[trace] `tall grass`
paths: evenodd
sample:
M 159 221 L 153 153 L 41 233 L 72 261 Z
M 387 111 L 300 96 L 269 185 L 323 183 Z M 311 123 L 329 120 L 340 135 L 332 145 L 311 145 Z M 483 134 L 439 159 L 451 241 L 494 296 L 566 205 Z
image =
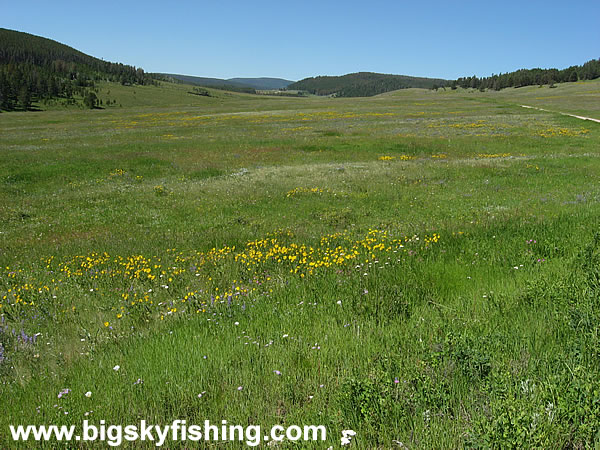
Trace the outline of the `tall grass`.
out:
M 599 129 L 574 119 L 520 108 L 517 104 L 532 94 L 517 90 L 500 97 L 481 93 L 412 91 L 369 99 L 277 99 L 225 94 L 216 99 L 137 89 L 131 104 L 99 111 L 48 111 L 37 114 L 3 114 L 0 159 L 0 304 L 1 443 L 12 448 L 8 424 L 79 424 L 83 419 L 118 424 L 146 421 L 163 425 L 179 419 L 247 424 L 324 424 L 329 438 L 314 448 L 338 447 L 343 428 L 358 432 L 351 445 L 358 448 L 523 447 L 594 447 L 600 422 L 598 379 L 598 188 L 595 180 Z M 282 448 L 314 445 L 283 442 Z

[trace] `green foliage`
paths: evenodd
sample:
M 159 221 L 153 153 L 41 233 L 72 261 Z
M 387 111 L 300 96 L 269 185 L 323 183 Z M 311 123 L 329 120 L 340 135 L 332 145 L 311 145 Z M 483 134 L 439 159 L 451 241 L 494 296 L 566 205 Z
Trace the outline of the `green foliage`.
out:
M 318 95 L 332 95 L 340 97 L 366 97 L 375 95 L 390 91 L 409 88 L 433 88 L 433 86 L 446 86 L 446 80 L 414 77 L 399 75 L 391 75 L 365 72 L 361 72 L 339 76 L 321 76 L 308 78 L 289 85 L 286 89 L 305 91 Z
M 84 97 L 83 102 L 85 106 L 89 109 L 93 109 L 97 106 L 99 101 L 95 93 L 91 91 L 88 91 Z
M 472 337 L 468 335 L 462 335 L 457 337 L 450 333 L 445 338 L 444 342 L 439 344 L 430 357 L 430 362 L 435 368 L 445 364 L 450 370 L 459 369 L 463 375 L 472 380 L 478 380 L 485 379 L 489 374 L 492 368 L 488 349 L 486 349 L 486 339 L 482 336 Z
M 387 384 L 381 379 L 366 378 L 361 380 L 353 379 L 346 380 L 342 387 L 339 402 L 345 422 L 354 425 L 360 425 L 365 422 L 371 427 L 376 427 L 386 421 L 386 416 L 390 410 L 390 390 L 391 380 L 387 378 Z
M 191 94 L 196 95 L 208 97 L 212 96 L 211 95 L 210 91 L 206 89 L 197 87 L 194 87 L 191 93 Z
M 137 423 L 141 418 L 163 426 L 176 419 L 247 424 L 324 424 L 329 440 L 313 448 L 339 447 L 341 429 L 357 431 L 350 448 L 474 448 L 594 448 L 600 427 L 600 301 L 600 238 L 598 232 L 598 130 L 589 122 L 514 106 L 524 104 L 593 116 L 598 110 L 598 81 L 558 85 L 550 98 L 539 99 L 539 88 L 487 92 L 403 90 L 377 99 L 271 98 L 210 91 L 211 96 L 190 95 L 188 86 L 169 83 L 132 87 L 102 81 L 86 89 L 105 102 L 116 97 L 123 106 L 81 112 L 80 108 L 27 114 L 4 114 L 0 158 L 0 396 L 19 408 L 6 408 L 0 416 L 0 447 L 13 448 L 7 424 L 80 424 L 82 418 L 116 424 Z M 327 241 L 328 251 L 313 274 L 296 272 L 289 251 L 304 244 L 307 255 Z M 327 267 L 339 250 L 360 241 L 360 257 Z M 381 249 L 365 238 L 368 234 L 402 240 L 403 247 Z M 270 257 L 269 261 L 247 264 L 241 253 Z M 440 240 L 424 243 L 435 231 Z M 57 398 L 66 387 L 71 394 Z
M 475 88 L 483 90 L 488 89 L 500 90 L 509 87 L 519 87 L 548 84 L 553 87 L 554 83 L 569 82 L 575 82 L 580 79 L 585 80 L 592 80 L 600 77 L 600 59 L 595 60 L 593 59 L 580 66 L 572 66 L 563 70 L 553 69 L 521 69 L 517 71 L 481 78 L 475 76 L 469 77 L 462 77 L 453 82 L 457 85 L 463 88 Z
M 31 105 L 31 95 L 27 86 L 22 86 L 19 91 L 18 98 L 18 102 L 21 107 L 25 110 L 27 110 Z
M 154 186 L 154 191 L 155 195 L 160 196 L 164 196 L 168 194 L 168 192 L 166 188 L 162 185 L 158 185 Z

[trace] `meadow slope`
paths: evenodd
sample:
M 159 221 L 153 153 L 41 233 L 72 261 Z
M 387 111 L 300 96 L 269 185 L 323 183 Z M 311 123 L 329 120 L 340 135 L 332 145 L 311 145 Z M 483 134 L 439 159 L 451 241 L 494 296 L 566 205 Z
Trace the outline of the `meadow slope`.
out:
M 285 441 L 278 448 L 339 448 L 342 429 L 356 430 L 351 448 L 375 448 L 538 447 L 593 448 L 600 428 L 599 343 L 600 246 L 599 213 L 600 125 L 555 113 L 522 108 L 520 104 L 599 118 L 600 81 L 492 92 L 405 90 L 362 99 L 263 97 L 212 91 L 212 97 L 193 95 L 185 85 L 128 87 L 102 83 L 99 98 L 118 98 L 122 105 L 88 111 L 57 107 L 40 113 L 0 113 L 0 445 L 14 448 L 8 424 L 79 424 L 85 419 L 116 424 L 147 422 L 167 425 L 176 419 L 262 425 L 323 424 L 328 429 L 327 441 L 313 444 Z M 189 443 L 172 441 L 168 448 L 185 448 Z M 48 442 L 46 447 L 71 446 L 67 443 Z M 138 448 L 141 443 L 123 443 L 124 448 Z

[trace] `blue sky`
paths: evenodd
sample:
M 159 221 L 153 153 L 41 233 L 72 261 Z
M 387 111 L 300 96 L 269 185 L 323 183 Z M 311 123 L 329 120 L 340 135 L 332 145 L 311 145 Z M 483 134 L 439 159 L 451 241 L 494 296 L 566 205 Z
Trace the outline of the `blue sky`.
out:
M 96 57 L 141 67 L 150 72 L 165 72 L 221 78 L 270 76 L 295 80 L 318 75 L 338 75 L 360 71 L 367 71 L 454 79 L 461 76 L 475 75 L 482 76 L 524 68 L 563 68 L 600 57 L 600 0 L 588 0 L 577 2 L 546 0 L 489 2 L 484 0 L 411 2 L 374 0 L 366 1 L 274 1 L 270 0 L 211 2 L 182 0 L 173 2 L 148 0 L 144 2 L 107 0 L 99 2 L 19 0 L 5 3 L 0 9 L 0 27 L 31 33 L 59 41 Z

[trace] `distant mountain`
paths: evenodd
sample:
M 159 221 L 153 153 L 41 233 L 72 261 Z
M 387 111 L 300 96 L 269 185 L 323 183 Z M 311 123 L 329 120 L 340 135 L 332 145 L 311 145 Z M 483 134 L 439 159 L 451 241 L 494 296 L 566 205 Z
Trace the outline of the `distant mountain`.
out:
M 262 77 L 260 78 L 232 78 L 225 81 L 243 84 L 260 90 L 268 90 L 283 89 L 295 82 L 279 78 L 270 78 Z
M 448 84 L 448 80 L 375 73 L 368 72 L 361 72 L 338 76 L 322 76 L 307 78 L 287 86 L 287 89 L 308 91 L 313 94 L 320 95 L 333 95 L 343 97 L 365 97 L 379 94 L 390 91 L 407 88 L 433 88 L 437 86 L 444 86 Z
M 224 79 L 200 77 L 176 74 L 158 73 L 156 74 L 151 74 L 156 78 L 189 84 L 217 89 L 255 94 L 256 92 L 255 88 L 241 83 L 233 82 Z
M 240 88 L 264 90 L 282 89 L 294 82 L 278 78 L 238 78 L 224 79 L 201 77 L 185 75 L 160 73 L 159 76 L 170 78 L 184 82 L 184 83 L 207 87 L 226 88 L 237 88 L 231 90 L 240 90 Z
M 0 28 L 0 109 L 6 110 L 30 108 L 32 101 L 59 98 L 74 102 L 73 96 L 88 97 L 88 106 L 94 107 L 97 100 L 93 94 L 94 82 L 100 80 L 116 81 L 125 84 L 146 84 L 154 82 L 142 69 L 119 63 L 113 63 L 101 60 L 83 53 L 71 47 L 49 39 L 22 32 Z
M 160 73 L 159 75 L 163 77 L 170 78 L 189 84 L 197 85 L 207 87 L 222 86 L 227 85 L 232 86 L 243 87 L 247 88 L 252 86 L 241 83 L 235 82 L 236 81 L 230 82 L 229 80 L 214 78 L 201 77 L 186 75 L 176 74 Z

